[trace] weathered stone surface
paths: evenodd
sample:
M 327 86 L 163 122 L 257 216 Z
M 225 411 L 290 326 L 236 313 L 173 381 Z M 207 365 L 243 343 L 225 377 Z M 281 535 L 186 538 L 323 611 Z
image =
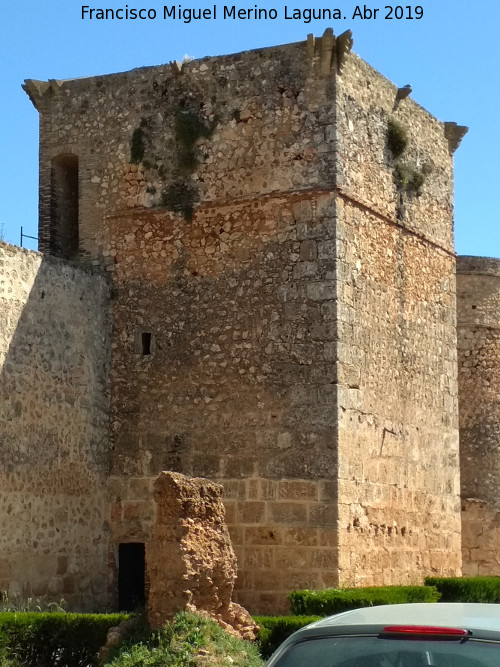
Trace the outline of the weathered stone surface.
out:
M 0 242 L 0 590 L 25 597 L 43 595 L 58 602 L 63 597 L 72 608 L 86 610 L 105 607 L 109 600 L 107 559 L 109 534 L 106 483 L 108 471 L 108 433 L 110 352 L 109 286 L 106 279 L 98 272 Z
M 107 660 L 112 649 L 120 644 L 131 635 L 134 629 L 138 624 L 138 617 L 132 617 L 122 622 L 117 626 L 112 627 L 108 630 L 105 644 L 100 649 L 97 656 L 99 664 L 104 664 Z
M 463 551 L 464 572 L 468 574 L 497 574 L 500 566 L 500 388 L 500 260 L 475 257 L 459 257 L 457 264 L 458 375 L 460 392 L 460 437 Z
M 254 639 L 258 628 L 246 610 L 231 601 L 237 574 L 236 559 L 226 524 L 221 486 L 200 478 L 188 478 L 177 473 L 162 472 L 156 481 L 154 487 L 154 499 L 156 507 L 156 520 L 152 530 L 151 540 L 146 544 L 146 573 L 148 584 L 147 610 L 149 622 L 153 628 L 161 627 L 178 612 L 184 610 L 205 612 L 226 628 L 230 629 L 246 639 Z
M 156 515 L 151 484 L 162 470 L 207 476 L 222 483 L 228 524 L 240 567 L 234 598 L 255 612 L 285 612 L 290 588 L 347 583 L 396 583 L 421 581 L 423 575 L 460 573 L 460 521 L 455 291 L 452 210 L 452 161 L 444 125 L 407 97 L 394 106 L 398 88 L 349 51 L 350 36 L 337 42 L 329 30 L 320 40 L 189 62 L 180 69 L 167 65 L 107 76 L 27 86 L 40 112 L 40 236 L 42 250 L 102 266 L 112 282 L 112 359 L 109 373 L 110 405 L 87 391 L 103 371 L 93 365 L 94 349 L 82 355 L 91 368 L 73 399 L 88 406 L 89 422 L 109 435 L 109 572 L 117 583 L 116 544 L 150 541 Z M 401 176 L 387 144 L 389 120 L 400 123 L 409 140 L 400 167 L 417 173 L 419 185 L 412 190 Z M 26 408 L 8 393 L 8 418 L 18 424 Z M 74 591 L 81 580 L 73 563 L 64 580 L 65 589 Z M 58 406 L 50 416 L 59 425 L 60 395 L 49 389 L 47 403 Z M 194 144 L 186 143 L 185 124 L 204 129 Z M 102 447 L 101 430 L 96 437 L 83 438 L 82 448 Z M 103 322 L 87 326 L 78 319 L 80 330 L 100 334 Z M 1 566 L 10 586 L 17 585 L 18 576 Z M 52 570 L 41 581 L 57 587 Z M 30 378 L 41 392 L 44 376 Z M 100 534 L 92 534 L 92 544 L 103 545 Z

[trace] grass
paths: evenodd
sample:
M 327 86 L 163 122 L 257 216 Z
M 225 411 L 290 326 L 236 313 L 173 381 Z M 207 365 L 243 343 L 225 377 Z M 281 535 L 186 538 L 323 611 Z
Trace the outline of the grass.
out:
M 66 602 L 63 598 L 58 602 L 54 602 L 48 601 L 47 596 L 33 597 L 24 598 L 19 595 L 9 596 L 6 591 L 0 591 L 0 612 L 58 612 L 60 613 L 65 611 Z
M 144 627 L 135 634 L 131 639 L 115 649 L 106 663 L 106 667 L 230 667 L 262 667 L 264 663 L 255 645 L 241 640 L 228 634 L 215 622 L 194 614 L 183 612 L 176 615 L 175 619 L 162 630 L 152 633 Z

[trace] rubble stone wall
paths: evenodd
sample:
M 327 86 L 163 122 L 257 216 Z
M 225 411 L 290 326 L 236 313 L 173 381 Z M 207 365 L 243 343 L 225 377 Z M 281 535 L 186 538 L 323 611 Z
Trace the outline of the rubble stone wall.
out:
M 336 112 L 338 136 L 337 171 L 338 190 L 336 257 L 338 293 L 337 316 L 338 325 L 339 497 L 339 583 L 354 585 L 418 583 L 430 572 L 446 576 L 460 573 L 460 517 L 457 403 L 454 260 L 452 230 L 452 160 L 443 125 L 407 97 L 396 104 L 397 88 L 354 55 L 348 58 L 337 83 L 338 107 Z M 389 118 L 397 122 L 407 135 L 407 147 L 397 161 L 387 146 Z M 417 193 L 397 182 L 397 164 L 423 173 L 423 184 Z
M 240 569 L 236 599 L 255 610 L 285 610 L 289 588 L 322 586 L 337 583 L 336 498 L 335 281 L 330 257 L 322 254 L 321 245 L 333 239 L 335 136 L 334 76 L 321 74 L 321 60 L 326 55 L 334 68 L 331 38 L 311 46 L 304 43 L 196 61 L 182 65 L 145 68 L 122 74 L 65 82 L 53 88 L 49 106 L 43 95 L 35 101 L 41 112 L 41 244 L 51 251 L 51 180 L 54 161 L 60 153 L 78 156 L 80 255 L 90 254 L 109 268 L 114 283 L 112 388 L 111 519 L 113 542 L 148 540 L 155 516 L 150 485 L 162 469 L 219 479 L 224 486 L 227 515 Z M 169 211 L 179 192 L 195 206 L 192 220 L 186 210 Z M 194 148 L 186 143 L 184 121 L 203 129 Z
M 346 56 L 329 32 L 320 39 L 268 49 L 79 80 L 26 85 L 41 115 L 40 247 L 58 253 L 55 211 L 77 205 L 79 256 L 89 255 L 108 269 L 113 282 L 113 352 L 111 372 L 111 526 L 113 543 L 149 540 L 155 516 L 151 484 L 162 469 L 209 477 L 223 483 L 228 521 L 239 565 L 236 599 L 253 611 L 284 612 L 289 589 L 352 583 L 417 581 L 429 571 L 450 575 L 460 571 L 459 520 L 454 258 L 452 244 L 452 157 L 444 126 L 408 98 L 396 103 L 397 88 L 353 54 Z M 397 187 L 397 164 L 386 148 L 389 118 L 397 118 L 409 136 Z M 409 191 L 407 180 L 418 172 L 419 192 Z M 65 184 L 63 201 L 54 186 L 55 175 Z M 78 167 L 78 202 L 73 198 L 75 171 Z
M 462 521 L 464 574 L 498 574 L 500 565 L 500 498 L 498 493 L 500 478 L 500 397 L 498 387 L 500 371 L 500 260 L 487 258 L 463 256 L 458 258 L 457 267 L 458 357 L 460 399 L 459 411 L 461 450 L 461 488 L 463 508 Z
M 108 545 L 106 479 L 108 464 L 108 384 L 110 360 L 109 320 L 109 292 L 106 280 L 100 276 L 55 259 L 0 243 L 0 591 L 25 597 L 45 595 L 58 602 L 63 597 L 72 608 L 94 610 L 108 606 L 107 567 Z
M 121 489 L 122 523 L 114 523 L 117 537 L 129 533 L 135 506 L 138 524 L 147 511 L 148 500 L 131 496 L 131 478 L 147 478 L 164 469 L 220 480 L 224 486 L 227 518 L 240 569 L 236 599 L 249 607 L 283 609 L 288 586 L 321 586 L 337 582 L 336 515 L 335 387 L 333 381 L 333 288 L 326 278 L 327 268 L 314 259 L 300 259 L 302 253 L 315 248 L 314 240 L 304 237 L 311 226 L 312 200 L 275 197 L 254 205 L 200 207 L 190 225 L 165 212 L 139 211 L 116 219 L 117 229 L 127 230 L 123 237 L 116 234 L 116 278 L 118 297 L 115 308 L 115 339 L 119 340 L 113 364 L 114 402 L 115 447 L 112 458 L 113 484 Z M 139 261 L 143 235 L 160 229 L 183 242 L 183 261 L 163 260 L 155 274 L 152 263 Z M 204 252 L 202 243 L 229 222 L 234 233 L 227 240 L 228 250 L 216 257 Z M 331 196 L 317 197 L 317 229 L 329 230 Z M 141 332 L 152 332 L 151 355 L 142 355 Z M 150 521 L 142 523 L 146 540 Z

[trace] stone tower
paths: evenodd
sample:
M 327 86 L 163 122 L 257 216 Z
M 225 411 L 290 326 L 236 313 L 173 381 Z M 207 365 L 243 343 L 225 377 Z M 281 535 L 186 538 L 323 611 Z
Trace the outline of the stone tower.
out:
M 458 371 L 460 394 L 460 450 L 461 460 L 463 567 L 464 575 L 498 575 L 500 563 L 500 500 L 499 496 L 500 466 L 499 448 L 500 442 L 500 402 L 499 398 L 500 358 L 500 260 L 481 257 L 459 257 L 457 264 L 458 358 Z
M 111 280 L 111 350 L 109 428 L 109 557 L 112 595 L 118 544 L 148 542 L 154 515 L 150 485 L 162 469 L 215 479 L 224 485 L 227 517 L 239 563 L 238 601 L 253 611 L 281 611 L 286 607 L 285 594 L 296 587 L 420 582 L 425 574 L 452 575 L 461 572 L 456 340 L 455 267 L 452 227 L 453 188 L 452 155 L 460 137 L 460 127 L 438 121 L 352 52 L 350 33 L 335 37 L 330 29 L 320 38 L 289 45 L 87 79 L 26 83 L 25 88 L 40 114 L 40 245 L 42 252 L 101 267 Z

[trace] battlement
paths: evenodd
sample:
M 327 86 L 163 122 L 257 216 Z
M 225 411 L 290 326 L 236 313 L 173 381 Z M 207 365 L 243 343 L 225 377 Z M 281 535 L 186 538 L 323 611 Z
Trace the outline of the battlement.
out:
M 500 276 L 500 259 L 488 257 L 470 256 L 457 256 L 457 274 L 470 274 Z

